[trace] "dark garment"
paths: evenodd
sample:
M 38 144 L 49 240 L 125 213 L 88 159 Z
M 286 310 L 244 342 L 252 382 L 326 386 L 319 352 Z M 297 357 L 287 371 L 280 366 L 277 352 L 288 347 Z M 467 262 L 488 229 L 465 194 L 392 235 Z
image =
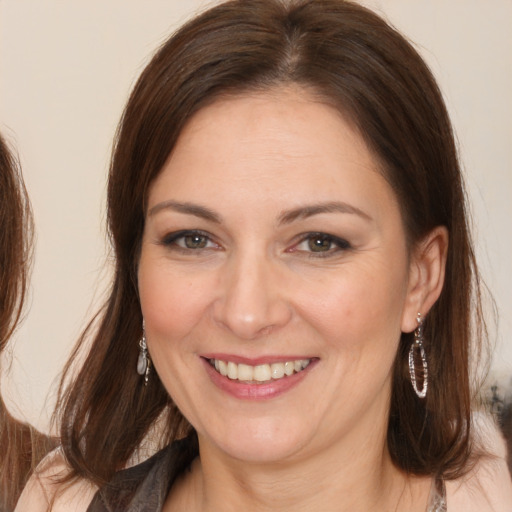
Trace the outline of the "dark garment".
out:
M 161 512 L 166 498 L 170 489 L 177 478 L 187 469 L 198 454 L 197 439 L 194 435 L 185 439 L 177 441 L 160 451 L 152 457 L 139 465 L 116 473 L 110 484 L 102 488 L 97 492 L 86 512 Z M 440 480 L 434 480 L 426 512 L 446 512 L 446 499 L 444 482 Z
M 198 454 L 197 439 L 194 435 L 185 439 L 177 441 L 163 449 L 147 460 L 140 464 L 117 473 L 109 484 L 103 487 L 97 492 L 86 512 L 160 512 L 170 489 L 177 478 L 187 469 Z

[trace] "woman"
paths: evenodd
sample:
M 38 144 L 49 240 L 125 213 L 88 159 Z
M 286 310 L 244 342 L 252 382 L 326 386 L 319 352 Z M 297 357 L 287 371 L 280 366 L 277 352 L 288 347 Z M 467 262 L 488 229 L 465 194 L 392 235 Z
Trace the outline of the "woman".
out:
M 87 329 L 64 377 L 60 403 L 63 456 L 55 455 L 28 487 L 19 510 L 45 510 L 50 500 L 54 510 L 371 510 L 426 511 L 457 510 L 506 510 L 512 495 L 510 479 L 502 453 L 484 453 L 482 440 L 473 434 L 470 339 L 480 340 L 483 332 L 476 267 L 467 227 L 463 188 L 451 126 L 437 85 L 416 51 L 379 17 L 358 5 L 340 0 L 248 0 L 223 3 L 192 20 L 164 44 L 143 72 L 130 97 L 119 128 L 109 177 L 108 220 L 116 257 L 115 280 L 84 359 L 81 350 L 94 327 Z M 159 439 L 163 449 L 143 463 L 123 471 L 146 439 Z
M 0 290 L 0 354 L 4 352 L 10 339 L 20 320 L 25 297 L 31 256 L 32 220 L 31 211 L 22 177 L 16 161 L 2 137 L 0 136 Z M 12 417 L 0 395 L 0 482 L 0 512 L 12 511 L 27 479 L 30 469 L 35 466 L 48 450 L 51 442 L 28 425 L 17 421 Z

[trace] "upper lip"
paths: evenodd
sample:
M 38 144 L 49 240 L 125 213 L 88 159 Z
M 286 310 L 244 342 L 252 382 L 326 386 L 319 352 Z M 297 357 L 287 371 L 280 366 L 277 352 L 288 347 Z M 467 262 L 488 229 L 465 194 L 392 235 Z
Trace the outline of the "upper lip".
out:
M 201 357 L 209 360 L 213 359 L 228 362 L 232 362 L 236 364 L 244 364 L 254 366 L 265 364 L 282 363 L 289 361 L 312 359 L 317 359 L 317 357 L 305 355 L 266 355 L 253 358 L 254 357 L 247 357 L 239 355 L 222 353 L 212 353 L 210 354 L 202 354 Z

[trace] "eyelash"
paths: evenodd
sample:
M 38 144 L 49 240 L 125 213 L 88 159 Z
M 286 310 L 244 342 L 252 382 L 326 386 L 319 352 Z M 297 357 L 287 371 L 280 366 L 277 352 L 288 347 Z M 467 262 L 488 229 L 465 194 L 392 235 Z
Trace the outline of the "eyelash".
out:
M 215 242 L 212 242 L 211 237 L 208 233 L 198 230 L 183 230 L 168 234 L 162 239 L 161 244 L 167 247 L 173 248 L 188 253 L 205 250 L 215 249 L 219 247 Z M 193 237 L 202 238 L 206 240 L 206 244 L 215 244 L 215 247 L 200 247 L 194 248 L 181 245 L 177 242 L 182 238 L 185 244 L 185 239 L 188 237 Z
M 312 232 L 302 235 L 299 241 L 290 249 L 286 252 L 292 252 L 301 251 L 297 248 L 302 244 L 316 239 L 329 244 L 329 247 L 327 251 L 303 251 L 311 258 L 326 258 L 331 257 L 342 251 L 350 250 L 352 248 L 350 244 L 347 240 L 322 232 Z
M 298 252 L 306 253 L 308 258 L 325 258 L 333 256 L 339 252 L 348 250 L 352 248 L 350 244 L 347 240 L 322 232 L 310 232 L 302 235 L 298 241 L 290 248 L 285 251 L 289 253 Z M 181 251 L 188 254 L 205 250 L 218 249 L 219 247 L 216 243 L 212 241 L 211 235 L 206 232 L 199 230 L 181 230 L 167 235 L 160 241 L 161 245 Z M 316 239 L 322 243 L 326 243 L 330 245 L 326 251 L 317 251 L 301 249 L 297 248 L 302 244 L 307 243 Z M 187 237 L 194 237 L 204 239 L 206 247 L 185 247 Z M 178 244 L 181 238 L 184 245 Z M 214 244 L 214 246 L 207 247 L 208 244 Z

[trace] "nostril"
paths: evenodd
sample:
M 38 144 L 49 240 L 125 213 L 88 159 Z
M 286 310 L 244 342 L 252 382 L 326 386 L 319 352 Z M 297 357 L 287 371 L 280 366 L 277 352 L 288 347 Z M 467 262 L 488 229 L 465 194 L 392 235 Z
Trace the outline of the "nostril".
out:
M 259 334 L 265 336 L 271 334 L 275 327 L 274 325 L 271 325 L 264 327 L 260 330 Z

